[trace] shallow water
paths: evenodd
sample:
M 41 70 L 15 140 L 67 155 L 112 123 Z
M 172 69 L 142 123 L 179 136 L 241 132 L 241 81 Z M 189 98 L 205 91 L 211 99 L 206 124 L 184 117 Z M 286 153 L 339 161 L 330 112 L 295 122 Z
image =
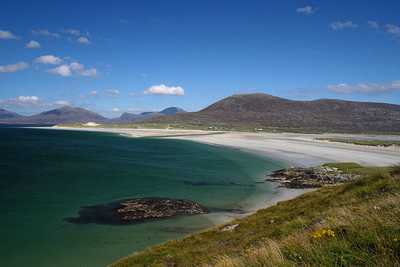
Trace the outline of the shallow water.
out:
M 216 222 L 226 220 L 228 214 L 215 214 L 180 217 L 129 225 L 74 224 L 66 222 L 64 218 L 76 216 L 81 206 L 105 203 L 124 198 L 149 197 L 167 197 L 193 200 L 207 207 L 225 209 L 248 209 L 261 199 L 266 199 L 273 194 L 270 186 L 266 183 L 254 183 L 261 180 L 268 171 L 284 167 L 282 163 L 232 149 L 217 147 L 186 141 L 154 139 L 136 139 L 119 136 L 114 134 L 70 131 L 18 128 L 0 128 L 0 235 L 2 239 L 0 246 L 0 254 L 3 266 L 52 266 L 67 267 L 80 266 L 91 267 L 104 266 L 119 258 L 153 244 L 180 237 L 211 226 Z

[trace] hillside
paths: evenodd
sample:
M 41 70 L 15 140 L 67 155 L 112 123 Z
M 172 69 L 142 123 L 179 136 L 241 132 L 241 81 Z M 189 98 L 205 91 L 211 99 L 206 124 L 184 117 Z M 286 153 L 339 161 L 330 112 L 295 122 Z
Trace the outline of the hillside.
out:
M 201 233 L 195 234 L 178 241 L 171 241 L 125 258 L 110 266 L 116 267 L 143 266 L 172 266 L 179 267 L 200 266 L 235 267 L 288 266 L 400 266 L 400 209 L 398 204 L 400 200 L 400 167 L 386 168 L 362 167 L 356 164 L 345 164 L 329 164 L 345 171 L 361 175 L 359 179 L 353 182 L 336 186 L 328 186 L 296 198 L 259 211 L 252 215 Z
M 124 123 L 141 122 L 145 120 L 149 119 L 166 115 L 174 115 L 179 113 L 183 113 L 186 111 L 182 109 L 177 107 L 169 107 L 157 112 L 143 112 L 139 114 L 135 114 L 126 112 L 122 114 L 119 118 L 112 119 L 108 122 L 111 123 Z
M 30 116 L 23 116 L 13 112 L 4 109 L 0 109 L 0 123 L 15 124 L 52 124 L 73 123 L 94 122 L 107 124 L 140 122 L 144 120 L 160 116 L 169 115 L 186 112 L 183 109 L 175 107 L 170 107 L 157 112 L 143 112 L 139 114 L 135 114 L 124 112 L 119 118 L 109 119 L 104 117 L 94 112 L 81 108 L 65 106 L 60 108 L 54 109 Z
M 32 116 L 26 117 L 19 122 L 28 123 L 55 124 L 64 123 L 87 122 L 103 122 L 107 120 L 106 118 L 98 114 L 82 108 L 78 108 L 66 106 L 60 108 L 47 111 Z
M 20 115 L 14 112 L 13 112 L 3 109 L 0 108 L 0 120 L 7 119 L 14 119 L 21 118 L 24 117 Z
M 152 118 L 146 122 L 153 123 L 171 124 L 180 125 L 185 125 L 197 127 L 216 127 L 222 129 L 243 129 L 265 128 L 269 129 L 301 131 L 360 132 L 400 132 L 400 105 L 391 104 L 324 99 L 311 101 L 298 101 L 281 98 L 265 94 L 250 94 L 246 95 L 235 95 L 221 100 L 198 112 L 179 114 L 172 116 Z

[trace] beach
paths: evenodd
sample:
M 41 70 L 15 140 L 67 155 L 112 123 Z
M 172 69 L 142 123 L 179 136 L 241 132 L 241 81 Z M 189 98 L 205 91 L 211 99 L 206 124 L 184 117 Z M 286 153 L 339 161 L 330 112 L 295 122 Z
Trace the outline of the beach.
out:
M 309 167 L 332 162 L 355 162 L 367 166 L 386 166 L 400 164 L 400 151 L 399 147 L 379 147 L 365 146 L 319 140 L 321 138 L 354 138 L 368 140 L 400 140 L 400 136 L 392 135 L 366 135 L 344 134 L 312 134 L 290 133 L 264 133 L 210 131 L 196 130 L 164 129 L 103 128 L 98 127 L 94 128 L 88 127 L 82 128 L 56 126 L 51 129 L 104 132 L 120 134 L 127 137 L 138 138 L 149 137 L 171 139 L 187 140 L 210 145 L 223 146 L 241 150 L 249 153 L 253 153 L 269 159 L 278 160 L 285 163 L 289 166 L 304 167 Z M 273 196 L 266 199 L 253 200 L 250 209 L 244 214 L 230 214 L 229 217 L 236 218 L 245 216 L 251 214 L 259 209 L 271 206 L 281 201 L 289 200 L 314 189 L 291 189 L 281 187 L 277 184 L 272 183 L 273 189 Z M 222 222 L 226 222 L 227 218 L 215 218 L 211 214 L 211 218 L 215 223 Z
M 62 127 L 57 126 L 52 129 L 108 132 L 120 134 L 131 137 L 152 137 L 169 138 L 187 140 L 214 145 L 218 145 L 236 148 L 268 157 L 284 161 L 293 166 L 297 166 L 308 167 L 330 162 L 354 162 L 368 166 L 386 166 L 400 163 L 400 147 L 381 147 L 365 146 L 319 140 L 321 138 L 355 138 L 365 140 L 400 140 L 400 135 L 377 135 L 355 134 L 312 134 L 290 133 L 271 133 L 261 132 L 257 133 L 239 132 L 227 132 L 192 130 L 156 129 L 107 128 L 84 128 Z

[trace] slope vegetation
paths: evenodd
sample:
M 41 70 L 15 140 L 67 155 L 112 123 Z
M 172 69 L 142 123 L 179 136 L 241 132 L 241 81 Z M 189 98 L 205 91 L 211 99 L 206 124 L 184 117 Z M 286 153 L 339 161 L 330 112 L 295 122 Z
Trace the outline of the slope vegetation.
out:
M 282 202 L 269 208 L 262 210 L 244 219 L 234 221 L 229 224 L 231 228 L 223 226 L 187 237 L 179 241 L 171 241 L 125 258 L 113 264 L 112 267 L 145 266 L 216 266 L 220 267 L 285 266 L 400 266 L 400 167 L 386 168 L 365 168 L 355 164 L 334 164 L 345 171 L 360 174 L 363 178 L 347 184 L 322 188 L 289 201 Z
M 326 99 L 310 101 L 295 101 L 277 97 L 266 94 L 249 94 L 247 95 L 235 95 L 221 100 L 198 112 L 179 114 L 176 115 L 150 119 L 148 123 L 165 123 L 178 126 L 180 125 L 196 127 L 213 127 L 221 129 L 240 129 L 263 128 L 281 130 L 304 131 L 309 132 L 313 131 L 348 132 L 400 132 L 400 105 L 387 104 L 383 103 L 359 102 Z

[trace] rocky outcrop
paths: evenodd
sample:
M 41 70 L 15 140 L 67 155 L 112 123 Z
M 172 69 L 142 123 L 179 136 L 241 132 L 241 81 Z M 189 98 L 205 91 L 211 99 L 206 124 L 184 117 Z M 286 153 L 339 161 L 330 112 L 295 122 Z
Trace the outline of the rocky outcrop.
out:
M 286 169 L 278 170 L 269 175 L 265 180 L 268 181 L 276 182 L 280 183 L 282 187 L 291 188 L 316 188 L 329 185 L 333 185 L 342 183 L 353 180 L 359 176 L 356 175 L 345 173 L 340 170 L 336 168 L 324 166 L 317 166 L 319 167 L 306 168 L 294 167 Z
M 101 224 L 127 224 L 140 222 L 148 220 L 167 218 L 182 215 L 188 215 L 203 214 L 208 212 L 208 210 L 199 204 L 195 202 L 187 200 L 163 198 L 139 198 L 137 199 L 128 199 L 112 203 L 99 205 L 82 207 L 79 213 L 79 217 L 65 219 L 69 222 L 80 224 L 94 223 Z

